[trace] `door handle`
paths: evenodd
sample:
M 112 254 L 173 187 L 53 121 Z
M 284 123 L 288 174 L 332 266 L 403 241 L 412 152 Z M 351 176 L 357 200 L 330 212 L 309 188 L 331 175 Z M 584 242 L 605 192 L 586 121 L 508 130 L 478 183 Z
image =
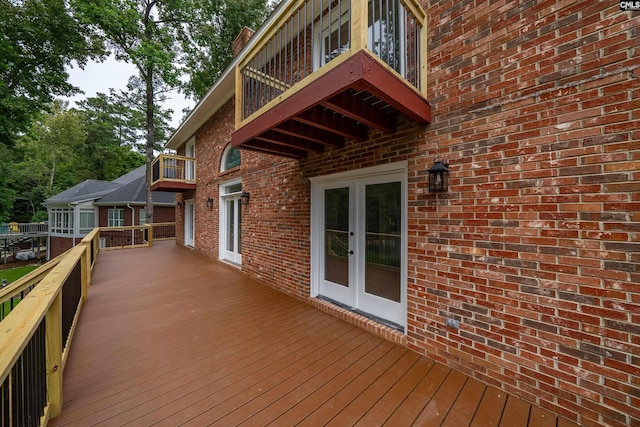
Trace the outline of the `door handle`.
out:
M 352 251 L 351 249 L 349 252 L 349 255 L 353 255 L 354 253 L 353 249 Z

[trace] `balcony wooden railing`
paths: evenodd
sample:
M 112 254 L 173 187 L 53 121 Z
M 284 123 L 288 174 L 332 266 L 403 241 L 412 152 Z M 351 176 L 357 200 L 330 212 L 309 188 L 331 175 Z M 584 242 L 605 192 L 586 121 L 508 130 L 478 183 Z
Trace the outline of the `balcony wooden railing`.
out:
M 62 406 L 62 375 L 75 329 L 83 303 L 87 301 L 87 289 L 91 281 L 91 273 L 104 238 L 117 230 L 95 228 L 78 245 L 6 287 L 0 290 L 0 426 L 45 426 L 49 419 L 59 416 Z M 175 223 L 147 224 L 134 230 L 128 226 L 120 233 L 143 236 L 144 243 L 138 246 L 152 246 L 155 227 L 164 238 L 175 232 Z
M 426 34 L 425 15 L 418 3 L 410 0 L 299 0 L 290 3 L 281 14 L 282 18 L 265 31 L 261 38 L 239 63 L 236 72 L 236 128 L 241 127 L 341 64 L 360 51 L 367 51 L 390 72 L 403 80 L 421 94 L 426 93 L 425 62 Z
M 196 162 L 195 158 L 168 154 L 160 154 L 152 163 L 152 179 L 151 186 L 152 190 L 163 191 L 181 191 L 194 189 L 196 182 Z
M 265 30 L 254 37 L 259 37 L 238 62 L 236 69 L 236 129 L 232 135 L 232 144 L 237 147 L 292 158 L 302 158 L 312 153 L 321 153 L 328 149 L 343 147 L 348 140 L 366 141 L 371 129 L 387 134 L 395 133 L 397 117 L 401 114 L 418 123 L 430 123 L 431 109 L 426 97 L 425 56 L 426 42 L 426 18 L 420 6 L 412 0 L 298 0 L 287 4 Z

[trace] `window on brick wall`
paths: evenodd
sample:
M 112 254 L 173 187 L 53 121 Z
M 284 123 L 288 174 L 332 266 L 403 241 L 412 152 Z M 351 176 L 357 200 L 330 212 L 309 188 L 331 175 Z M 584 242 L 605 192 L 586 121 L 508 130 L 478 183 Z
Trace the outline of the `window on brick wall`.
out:
M 109 209 L 108 212 L 108 226 L 111 227 L 120 227 L 124 226 L 124 209 Z
M 240 166 L 241 162 L 241 155 L 239 149 L 235 147 L 232 147 L 230 143 L 225 149 L 222 157 L 221 168 L 221 172 L 223 172 Z

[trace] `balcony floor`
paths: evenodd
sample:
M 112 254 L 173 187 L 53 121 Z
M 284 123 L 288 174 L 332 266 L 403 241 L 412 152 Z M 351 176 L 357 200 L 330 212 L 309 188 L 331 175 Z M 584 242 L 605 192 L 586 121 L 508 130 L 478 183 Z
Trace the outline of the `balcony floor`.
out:
M 229 267 L 221 265 L 168 241 L 149 248 L 101 252 L 94 272 L 88 302 L 84 305 L 64 374 L 64 403 L 62 415 L 49 423 L 53 426 L 74 425 L 224 425 L 340 425 L 498 426 L 574 426 L 570 422 L 470 378 L 274 290 Z

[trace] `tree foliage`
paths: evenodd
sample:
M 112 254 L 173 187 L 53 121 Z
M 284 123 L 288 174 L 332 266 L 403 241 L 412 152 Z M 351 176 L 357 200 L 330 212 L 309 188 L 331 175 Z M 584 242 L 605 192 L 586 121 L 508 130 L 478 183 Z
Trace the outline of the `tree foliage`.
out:
M 186 93 L 198 100 L 204 96 L 215 81 L 232 61 L 232 43 L 245 26 L 256 30 L 267 17 L 272 8 L 271 4 L 264 0 L 217 0 L 211 1 L 201 0 L 190 21 L 185 22 L 181 39 L 183 52 L 181 63 L 188 77 L 184 89 Z
M 154 157 L 154 147 L 157 141 L 156 136 L 157 127 L 156 119 L 162 95 L 166 90 L 179 86 L 180 71 L 175 65 L 178 56 L 177 41 L 178 29 L 188 16 L 194 0 L 100 0 L 89 2 L 82 0 L 71 0 L 71 4 L 79 17 L 111 46 L 116 58 L 133 64 L 138 71 L 137 79 L 132 83 L 131 100 L 134 104 L 141 98 L 142 102 L 140 111 L 144 113 L 145 123 L 147 170 L 146 215 L 149 222 L 153 222 L 153 202 L 149 179 L 150 165 Z
M 0 144 L 13 145 L 17 136 L 26 131 L 32 120 L 48 107 L 56 96 L 68 96 L 78 92 L 68 81 L 67 66 L 74 62 L 83 67 L 89 57 L 95 58 L 103 53 L 102 43 L 84 26 L 79 24 L 67 9 L 65 0 L 0 0 L 0 26 L 2 33 L 0 40 L 0 74 L 2 78 L 0 85 Z
M 120 136 L 127 124 L 125 119 L 120 122 L 120 117 L 126 117 L 131 113 L 120 106 L 113 104 L 113 99 L 101 94 L 95 98 L 89 98 L 82 106 L 81 110 L 69 109 L 67 104 L 59 101 L 55 102 L 48 113 L 32 124 L 30 131 L 17 139 L 13 152 L 7 163 L 9 172 L 6 184 L 7 197 L 14 208 L 6 210 L 0 220 L 12 220 L 23 222 L 46 218 L 45 210 L 41 204 L 46 198 L 65 190 L 87 179 L 112 180 L 144 164 L 144 156 L 132 150 L 131 145 Z M 0 190 L 0 215 L 2 214 L 3 198 L 3 191 Z M 111 115 L 110 111 L 122 111 L 122 116 Z
M 103 38 L 112 49 L 117 59 L 132 63 L 139 72 L 131 82 L 129 93 L 133 105 L 140 105 L 140 110 L 145 116 L 145 125 L 147 168 L 147 185 L 146 208 L 147 221 L 153 222 L 153 205 L 150 187 L 150 165 L 154 157 L 154 148 L 163 135 L 162 121 L 157 122 L 163 95 L 168 91 L 182 86 L 180 79 L 181 73 L 186 72 L 195 83 L 188 86 L 187 92 L 199 97 L 205 92 L 229 61 L 231 43 L 242 27 L 263 21 L 266 11 L 263 0 L 98 0 L 90 2 L 83 0 L 71 0 L 71 5 L 81 20 Z M 207 62 L 195 72 L 184 71 L 201 62 Z M 181 58 L 184 68 L 179 66 Z

